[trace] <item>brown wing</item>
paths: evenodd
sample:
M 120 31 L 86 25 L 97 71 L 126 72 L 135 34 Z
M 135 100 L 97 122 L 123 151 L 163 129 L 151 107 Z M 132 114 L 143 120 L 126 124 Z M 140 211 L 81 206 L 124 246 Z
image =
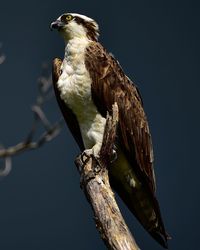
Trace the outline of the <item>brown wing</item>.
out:
M 57 82 L 61 74 L 61 69 L 62 60 L 58 58 L 56 58 L 53 60 L 52 71 L 52 76 L 54 89 L 57 101 L 64 117 L 68 127 L 74 138 L 79 146 L 80 150 L 82 151 L 84 150 L 84 146 L 81 134 L 79 125 L 75 115 L 74 114 L 70 108 L 68 108 L 64 101 L 60 98 L 60 93 L 56 85 Z
M 105 117 L 107 111 L 111 111 L 113 102 L 117 102 L 119 110 L 119 117 L 120 137 L 121 145 L 124 150 L 126 155 L 134 168 L 134 171 L 144 178 L 145 178 L 152 191 L 155 192 L 155 181 L 153 167 L 153 154 L 152 143 L 147 120 L 142 105 L 142 101 L 137 88 L 123 72 L 118 62 L 109 54 L 105 50 L 99 43 L 93 42 L 87 47 L 86 52 L 85 63 L 92 79 L 92 93 L 93 99 L 99 110 Z

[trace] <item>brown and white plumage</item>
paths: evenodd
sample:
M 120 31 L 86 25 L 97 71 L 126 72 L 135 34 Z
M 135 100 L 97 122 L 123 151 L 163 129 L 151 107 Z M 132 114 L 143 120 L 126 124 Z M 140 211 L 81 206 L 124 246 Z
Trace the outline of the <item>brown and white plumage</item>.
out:
M 157 241 L 165 247 L 167 247 L 167 237 L 162 220 L 158 203 L 155 194 L 155 180 L 153 166 L 153 151 L 151 137 L 141 98 L 137 88 L 125 74 L 119 64 L 113 56 L 107 52 L 97 40 L 99 31 L 98 26 L 94 20 L 78 14 L 65 14 L 58 18 L 56 22 L 52 23 L 52 27 L 58 29 L 64 37 L 66 45 L 64 60 L 55 59 L 53 65 L 53 79 L 55 92 L 58 102 L 69 128 L 73 135 L 81 150 L 86 149 L 95 149 L 94 153 L 98 153 L 103 135 L 106 113 L 111 110 L 113 102 L 117 102 L 119 109 L 119 120 L 118 137 L 116 143 L 118 159 L 110 168 L 109 173 L 111 184 L 144 227 Z
M 147 121 L 142 104 L 141 98 L 136 87 L 124 73 L 119 64 L 99 43 L 94 42 L 86 49 L 85 60 L 86 66 L 90 73 L 92 80 L 92 93 L 93 99 L 100 112 L 105 116 L 106 111 L 111 111 L 113 102 L 117 102 L 119 109 L 120 143 L 127 155 L 135 155 L 136 162 L 139 169 L 147 179 L 150 187 L 155 191 L 155 181 L 152 164 L 153 162 L 153 152 L 151 138 Z

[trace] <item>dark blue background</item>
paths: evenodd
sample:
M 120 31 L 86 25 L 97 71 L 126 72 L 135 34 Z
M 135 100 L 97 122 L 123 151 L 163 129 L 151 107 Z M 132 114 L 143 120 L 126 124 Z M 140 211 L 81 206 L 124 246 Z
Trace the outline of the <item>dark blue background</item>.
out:
M 37 93 L 36 82 L 41 73 L 41 64 L 45 61 L 50 61 L 57 56 L 63 57 L 64 43 L 57 33 L 49 31 L 49 24 L 62 13 L 67 11 L 81 13 L 93 17 L 99 23 L 101 30 L 100 40 L 108 50 L 112 52 L 120 62 L 127 75 L 137 83 L 142 94 L 153 138 L 155 155 L 155 166 L 158 189 L 157 193 L 166 227 L 173 238 L 169 243 L 170 249 L 179 250 L 197 249 L 199 244 L 199 213 L 200 209 L 199 178 L 199 129 L 200 125 L 199 112 L 200 75 L 199 77 L 200 51 L 199 19 L 200 6 L 198 1 L 133 1 L 129 0 L 119 1 L 83 1 L 79 0 L 59 1 L 6 1 L 2 0 L 0 6 L 0 40 L 3 44 L 3 50 L 7 57 L 5 63 L 0 66 L 0 112 L 1 116 L 0 131 L 0 141 L 8 146 L 22 140 L 28 131 L 32 121 L 30 106 L 34 101 Z M 12 173 L 0 182 L 0 250 L 30 250 L 105 249 L 92 221 L 92 212 L 79 186 L 79 175 L 73 164 L 74 159 L 79 150 L 68 131 L 65 127 L 57 139 L 36 151 L 30 152 L 14 158 Z M 159 245 L 151 239 L 120 201 L 121 209 L 141 249 L 162 249 Z M 55 101 L 49 107 L 49 114 L 53 121 L 61 115 Z

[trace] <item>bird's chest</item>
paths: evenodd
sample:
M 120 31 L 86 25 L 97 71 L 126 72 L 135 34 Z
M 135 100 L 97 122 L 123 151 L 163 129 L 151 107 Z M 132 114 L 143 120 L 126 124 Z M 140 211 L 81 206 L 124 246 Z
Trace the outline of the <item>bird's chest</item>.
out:
M 61 68 L 62 72 L 62 73 L 57 84 L 61 94 L 61 97 L 67 105 L 71 108 L 78 118 L 79 119 L 84 119 L 83 113 L 88 108 L 88 104 L 89 106 L 93 105 L 91 94 L 91 80 L 88 72 L 86 68 L 84 63 L 84 59 L 79 55 L 71 61 L 65 59 Z
M 73 112 L 75 114 L 78 121 L 85 146 L 87 148 L 91 147 L 98 142 L 101 143 L 104 130 L 105 123 L 105 119 L 101 116 L 93 102 L 91 92 L 91 84 L 92 82 L 88 71 L 85 66 L 85 60 L 83 51 L 79 51 L 79 53 L 70 53 L 64 60 L 61 68 L 62 72 L 57 83 L 57 86 L 61 94 L 61 98 L 66 104 Z M 76 51 L 75 49 L 71 51 Z

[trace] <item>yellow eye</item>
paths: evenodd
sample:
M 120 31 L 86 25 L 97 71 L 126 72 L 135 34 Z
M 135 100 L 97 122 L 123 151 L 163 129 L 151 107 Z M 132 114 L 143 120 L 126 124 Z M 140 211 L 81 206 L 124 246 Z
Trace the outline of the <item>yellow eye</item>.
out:
M 71 15 L 67 15 L 66 18 L 67 21 L 71 21 L 73 17 Z
M 72 15 L 68 14 L 64 14 L 61 16 L 61 20 L 62 22 L 67 24 L 69 22 L 74 18 Z

